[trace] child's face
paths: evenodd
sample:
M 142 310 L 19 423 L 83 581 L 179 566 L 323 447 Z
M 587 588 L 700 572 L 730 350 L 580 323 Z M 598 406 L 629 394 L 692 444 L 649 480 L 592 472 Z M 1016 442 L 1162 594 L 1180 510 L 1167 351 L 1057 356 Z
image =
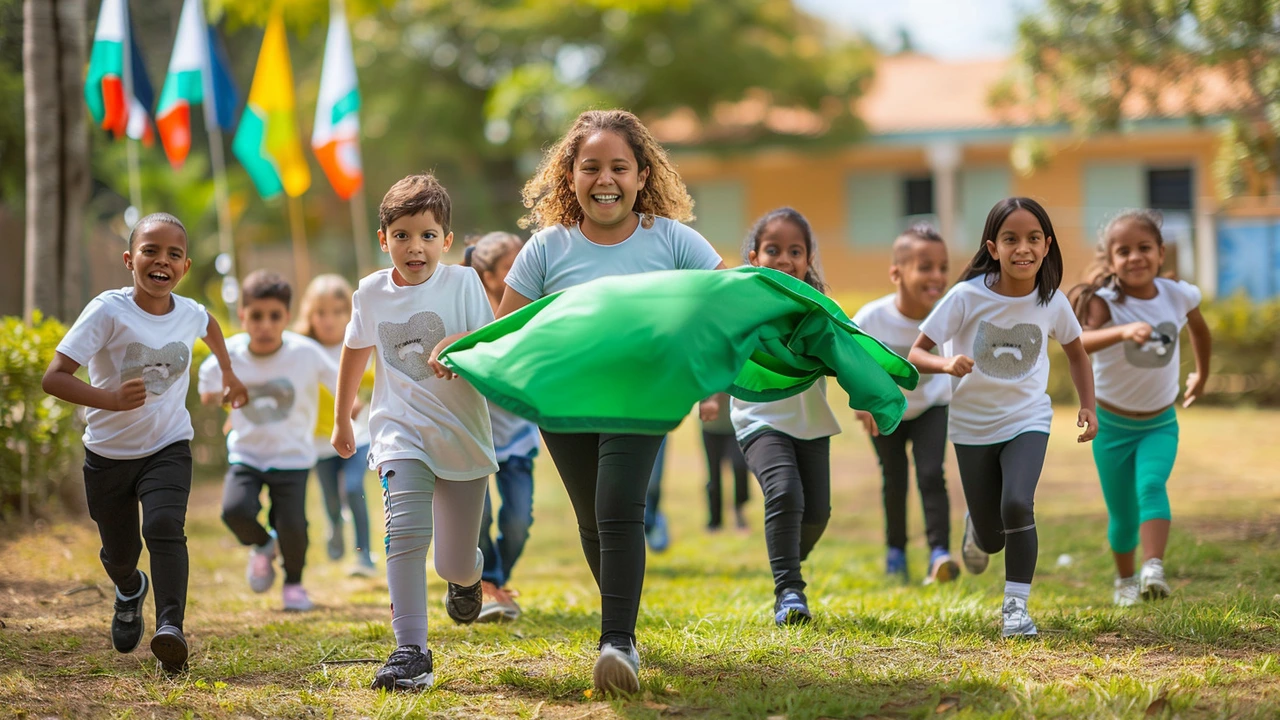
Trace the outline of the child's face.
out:
M 1146 287 L 1153 283 L 1163 265 L 1165 255 L 1164 248 L 1150 230 L 1138 222 L 1124 221 L 1113 227 L 1109 239 L 1109 255 L 1111 267 L 1122 285 L 1132 288 Z
M 905 260 L 892 266 L 890 270 L 890 278 L 900 292 L 918 306 L 931 308 L 945 292 L 949 268 L 949 260 L 946 245 L 940 242 L 917 239 L 911 240 Z
M 516 252 L 508 252 L 496 260 L 494 267 L 491 271 L 480 274 L 481 281 L 489 295 L 501 296 L 505 290 L 505 279 L 513 264 L 516 256 Z
M 403 216 L 395 220 L 385 230 L 379 229 L 378 236 L 382 250 L 390 254 L 396 272 L 405 285 L 418 285 L 430 278 L 438 266 L 440 257 L 451 247 L 453 240 L 452 232 L 446 234 L 431 210 L 419 214 Z
M 802 230 L 796 224 L 780 217 L 770 222 L 761 232 L 756 249 L 749 253 L 749 260 L 753 265 L 775 269 L 797 278 L 803 280 L 808 272 L 810 261 L 808 250 Z
M 311 315 L 309 319 L 312 331 L 317 341 L 324 345 L 331 346 L 343 342 L 346 327 L 350 320 L 351 315 L 349 303 L 340 298 L 329 296 L 321 296 L 316 299 L 312 306 Z
M 599 131 L 585 139 L 580 146 L 574 162 L 571 179 L 576 197 L 588 221 L 602 227 L 614 227 L 630 219 L 638 194 L 642 190 L 649 175 L 649 168 L 639 169 L 637 159 L 630 146 L 622 136 L 612 131 Z
M 276 298 L 260 298 L 246 301 L 237 311 L 242 326 L 250 338 L 251 349 L 274 349 L 280 345 L 283 333 L 288 324 L 290 315 L 288 308 L 282 301 Z
M 187 239 L 185 233 L 175 225 L 156 222 L 150 224 L 135 236 L 132 248 L 123 255 L 125 266 L 133 273 L 135 290 L 155 298 L 163 298 L 169 295 L 190 268 L 191 261 L 187 254 Z
M 1021 208 L 1012 212 L 1000 227 L 994 241 L 988 240 L 986 244 L 990 256 L 999 261 L 1002 275 L 1018 281 L 1034 281 L 1053 238 L 1046 237 L 1038 219 L 1030 212 Z

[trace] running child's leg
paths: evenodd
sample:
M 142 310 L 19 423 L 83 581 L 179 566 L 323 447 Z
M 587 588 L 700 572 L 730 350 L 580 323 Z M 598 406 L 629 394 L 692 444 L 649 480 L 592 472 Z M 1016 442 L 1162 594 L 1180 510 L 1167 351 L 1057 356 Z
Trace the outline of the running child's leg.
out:
M 912 445 L 912 452 L 923 510 L 927 541 L 931 550 L 940 548 L 945 551 L 950 550 L 950 504 L 944 476 L 944 466 L 948 419 L 948 410 L 946 406 L 935 406 L 911 421 L 908 432 Z
M 800 561 L 805 560 L 823 534 L 830 518 L 830 437 L 808 440 L 793 440 L 796 460 L 804 495 L 804 511 L 801 519 L 800 542 Z
M 793 440 L 788 436 L 775 432 L 764 432 L 749 440 L 743 450 L 749 465 L 761 485 L 764 498 L 765 516 L 765 538 L 775 584 L 775 595 L 789 588 L 803 591 L 805 584 L 801 572 L 801 527 L 805 512 L 805 498 Z
M 909 436 L 907 428 L 912 421 L 903 421 L 894 433 L 875 436 L 871 438 L 882 471 L 882 492 L 885 521 L 886 546 L 904 551 L 907 544 L 907 501 L 909 477 L 909 468 L 906 447 Z
M 392 608 L 392 628 L 397 646 L 412 645 L 425 651 L 427 647 L 426 574 L 426 557 L 433 533 L 432 503 L 437 480 L 424 463 L 414 460 L 392 460 L 382 464 L 380 471 L 383 488 L 386 522 L 387 570 L 388 586 Z
M 488 481 L 488 476 L 468 481 L 436 480 L 433 500 L 434 534 L 436 545 L 434 556 L 435 569 L 441 578 L 456 585 L 471 586 L 479 582 L 483 566 L 483 557 L 477 547 L 477 542 Z
M 272 537 L 258 519 L 261 508 L 260 494 L 265 481 L 265 474 L 246 465 L 232 464 L 225 475 L 222 508 L 222 520 L 243 545 L 262 547 L 271 542 Z
M 502 562 L 499 549 L 493 537 L 493 506 L 490 489 L 486 487 L 482 508 L 478 547 L 483 558 L 482 579 L 500 588 L 506 582 L 502 570 Z M 500 474 L 505 463 L 499 463 L 499 474 Z
M 600 434 L 591 433 L 568 434 L 542 431 L 544 442 L 562 480 L 574 510 L 579 530 L 580 540 L 586 560 L 599 587 L 601 583 L 601 561 L 600 542 L 596 514 L 596 494 L 599 471 Z
M 1108 540 L 1115 559 L 1119 578 L 1132 578 L 1135 573 L 1134 553 L 1139 542 L 1139 503 L 1136 480 L 1135 455 L 1137 437 L 1126 431 L 1120 424 L 1122 418 L 1099 408 L 1099 432 L 1091 446 L 1108 514 Z
M 973 539 L 981 550 L 989 555 L 1004 550 L 1005 539 L 1001 508 L 1003 491 L 1002 470 L 1000 456 L 1004 443 L 992 445 L 954 445 L 969 517 L 976 535 Z
M 143 544 L 139 529 L 139 499 L 137 494 L 136 481 L 145 458 L 136 460 L 115 460 L 100 456 L 86 449 L 83 470 L 85 480 L 86 498 L 90 516 L 97 524 L 102 545 L 100 560 L 107 574 L 123 597 L 135 596 L 141 588 L 142 580 L 137 567 Z
M 1000 453 L 1000 460 L 1003 482 L 1001 513 L 1004 528 L 1006 552 L 1006 582 L 1031 584 L 1034 575 L 1038 552 L 1038 542 L 1034 514 L 1034 494 L 1041 474 L 1048 441 L 1048 434 L 1041 432 L 1026 432 L 1008 441 Z
M 650 435 L 601 434 L 598 447 L 598 473 L 596 489 L 595 515 L 599 530 L 602 643 L 617 646 L 624 641 L 634 644 L 636 622 L 643 583 L 646 555 L 644 528 L 646 481 L 650 476 L 664 438 Z
M 321 491 L 328 523 L 329 533 L 327 547 L 328 557 L 335 560 L 341 557 L 344 549 L 342 507 L 342 501 L 339 486 L 344 460 L 339 455 L 317 461 L 314 468 Z
M 285 575 L 284 582 L 287 586 L 301 584 L 308 544 L 306 509 L 306 494 L 308 470 L 279 470 L 263 473 L 271 504 L 269 516 L 272 528 L 276 531 L 279 550 Z
M 528 457 L 516 456 L 501 464 L 496 479 L 502 504 L 498 512 L 498 536 L 496 540 L 502 580 L 497 586 L 502 587 L 509 581 L 514 566 L 522 554 L 530 533 L 530 528 L 533 523 L 533 459 Z
M 185 530 L 185 523 L 192 477 L 192 454 L 187 440 L 172 444 L 146 459 L 137 482 L 137 495 L 142 511 L 141 531 L 150 555 L 151 581 L 154 591 L 157 628 L 169 625 L 179 629 L 183 628 L 189 571 L 189 561 Z
M 719 528 L 722 524 L 722 468 L 724 460 L 724 445 L 721 441 L 723 436 L 703 430 L 702 437 L 708 473 L 708 481 L 706 486 L 708 505 L 708 528 Z
M 352 517 L 354 532 L 354 547 L 359 558 L 364 561 L 370 561 L 370 526 L 368 506 L 365 493 L 364 480 L 368 467 L 367 462 L 368 446 L 362 446 L 349 458 L 343 460 L 341 467 L 344 494 Z
M 1144 560 L 1163 559 L 1167 543 L 1171 518 L 1171 510 L 1166 487 L 1176 459 L 1179 437 L 1179 429 L 1176 420 L 1147 431 L 1138 443 L 1135 456 L 1135 474 L 1141 536 Z
M 733 435 L 721 435 L 720 439 L 725 449 L 724 454 L 729 459 L 734 475 L 735 490 L 734 497 L 735 510 L 739 510 L 749 500 L 749 472 L 746 459 L 739 444 Z

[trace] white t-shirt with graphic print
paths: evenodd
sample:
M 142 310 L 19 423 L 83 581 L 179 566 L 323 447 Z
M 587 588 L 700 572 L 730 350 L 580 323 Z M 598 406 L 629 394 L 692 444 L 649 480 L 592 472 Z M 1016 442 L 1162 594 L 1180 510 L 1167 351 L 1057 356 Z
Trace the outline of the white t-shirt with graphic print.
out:
M 769 402 L 753 402 L 732 398 L 730 416 L 737 440 L 741 443 L 762 432 L 772 430 L 800 440 L 809 440 L 833 436 L 841 432 L 841 428 L 826 399 L 826 377 L 820 377 L 814 384 L 799 394 Z
M 375 468 L 392 459 L 422 460 L 439 479 L 470 480 L 484 477 L 497 471 L 489 412 L 485 398 L 462 378 L 438 379 L 427 363 L 432 349 L 446 336 L 476 330 L 493 321 L 493 312 L 478 276 L 472 268 L 440 264 L 428 280 L 416 286 L 398 286 L 392 279 L 392 269 L 385 269 L 364 277 L 353 297 L 353 310 L 344 343 L 354 349 L 373 347 L 376 365 L 370 417 L 370 467 Z
M 852 319 L 860 328 L 882 342 L 901 357 L 906 358 L 920 332 L 920 321 L 908 318 L 896 306 L 896 294 L 890 294 L 869 303 L 861 308 Z M 917 417 L 932 407 L 947 405 L 951 398 L 951 384 L 947 375 L 935 374 L 922 374 L 915 390 L 902 390 L 908 404 L 902 420 L 909 420 Z
M 1201 290 L 1187 282 L 1156 278 L 1157 295 L 1149 300 L 1125 296 L 1121 301 L 1114 289 L 1102 288 L 1096 295 L 1106 302 L 1111 314 L 1111 321 L 1106 327 L 1142 322 L 1148 323 L 1154 330 L 1150 339 L 1143 346 L 1127 340 L 1092 354 L 1097 399 L 1113 407 L 1138 413 L 1152 412 L 1166 408 L 1175 402 L 1179 391 L 1179 336 L 1187 321 L 1187 315 L 1201 304 Z
M 248 390 L 249 400 L 243 407 L 231 411 L 231 432 L 227 435 L 228 463 L 245 465 L 260 470 L 308 470 L 314 466 L 317 458 L 313 435 L 316 424 L 319 387 L 323 386 L 332 393 L 336 390 L 337 366 L 321 345 L 302 335 L 284 331 L 280 348 L 270 355 L 259 355 L 249 350 L 249 335 L 241 333 L 226 339 L 227 350 L 236 374 Z M 199 393 L 216 392 L 222 385 L 222 372 L 214 357 L 210 357 L 199 367 Z
M 1002 443 L 1028 431 L 1049 432 L 1052 418 L 1052 404 L 1046 391 L 1049 373 L 1047 345 L 1050 338 L 1064 345 L 1078 339 L 1082 330 L 1064 293 L 1056 290 L 1047 305 L 1039 305 L 1036 291 L 1021 297 L 1006 297 L 989 288 L 983 276 L 954 284 L 921 325 L 919 329 L 937 345 L 951 342 L 950 355 L 966 355 L 974 360 L 974 370 L 962 378 L 952 378 L 953 394 L 949 416 L 949 434 L 953 444 L 984 445 Z
M 193 428 L 186 406 L 190 364 L 195 340 L 204 337 L 210 320 L 202 305 L 173 293 L 173 308 L 165 315 L 153 315 L 139 307 L 134 299 L 134 287 L 105 291 L 91 301 L 55 349 L 82 366 L 87 366 L 90 385 L 115 392 L 126 380 L 142 378 L 148 389 L 143 406 L 125 412 L 85 408 L 87 426 L 83 435 L 84 447 L 101 456 L 119 461 L 147 457 L 173 443 L 194 438 Z

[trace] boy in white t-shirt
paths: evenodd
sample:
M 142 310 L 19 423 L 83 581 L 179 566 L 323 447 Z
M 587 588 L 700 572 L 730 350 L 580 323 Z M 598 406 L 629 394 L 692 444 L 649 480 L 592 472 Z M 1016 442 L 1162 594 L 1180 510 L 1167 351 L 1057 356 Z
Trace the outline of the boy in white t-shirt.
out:
M 149 586 L 154 582 L 157 629 L 149 647 L 168 673 L 185 669 L 189 650 L 182 631 L 189 567 L 184 525 L 192 477 L 192 423 L 185 405 L 193 344 L 202 337 L 224 374 L 216 397 L 237 407 L 247 400 L 246 390 L 233 373 L 219 324 L 201 305 L 171 292 L 190 267 L 185 228 L 177 218 L 164 212 L 143 217 L 133 228 L 123 262 L 133 275 L 134 286 L 105 292 L 91 301 L 60 343 L 41 384 L 45 392 L 67 402 L 85 406 L 87 426 L 84 434 L 86 499 L 102 541 L 101 562 L 116 588 L 111 634 L 113 647 L 122 654 L 134 651 L 146 630 L 141 610 Z M 137 567 L 144 539 L 151 555 L 151 579 Z M 89 384 L 74 376 L 82 365 L 88 365 Z M 142 506 L 141 535 L 137 515 Z
M 481 611 L 483 556 L 477 547 L 488 477 L 498 469 L 486 400 L 468 383 L 442 379 L 447 370 L 429 357 L 434 347 L 447 336 L 475 330 L 493 321 L 493 313 L 478 275 L 469 267 L 442 265 L 439 258 L 451 245 L 449 194 L 431 174 L 408 176 L 391 187 L 380 204 L 378 241 L 395 266 L 364 277 L 356 292 L 340 363 L 333 444 L 341 456 L 349 457 L 356 451 L 350 413 L 370 354 L 377 358 L 370 418 L 370 466 L 377 470 L 384 489 L 388 586 L 392 604 L 392 625 L 397 647 L 374 677 L 373 688 L 414 690 L 430 686 L 434 680 L 432 655 L 427 646 L 425 559 L 431 540 L 436 537 L 435 568 L 449 584 L 444 606 L 451 618 L 460 623 L 473 623 Z
M 307 545 L 306 494 L 307 478 L 317 459 L 313 436 L 320 387 L 336 388 L 337 367 L 321 346 L 312 339 L 287 331 L 292 295 L 289 283 L 277 273 L 259 269 L 244 279 L 239 317 L 245 331 L 228 339 L 228 350 L 248 387 L 249 401 L 230 415 L 231 430 L 227 438 L 229 468 L 224 483 L 222 519 L 242 544 L 251 547 L 246 575 L 250 588 L 259 594 L 272 588 L 275 576 L 274 561 L 278 547 L 285 575 L 282 591 L 284 611 L 307 611 L 314 607 L 301 583 Z M 200 368 L 199 389 L 203 401 L 214 402 L 221 375 L 218 365 L 207 360 Z M 269 531 L 259 521 L 261 491 L 266 486 L 272 503 L 268 513 Z
M 871 437 L 882 470 L 886 533 L 886 573 L 907 582 L 907 500 L 909 480 L 907 445 L 911 444 L 930 553 L 930 566 L 924 583 L 947 582 L 956 579 L 960 568 L 950 555 L 950 505 L 943 469 L 945 455 L 951 386 L 948 377 L 923 374 L 916 389 L 904 392 L 908 405 L 901 424 L 891 435 L 880 434 L 869 412 L 855 412 Z M 929 224 L 914 225 L 895 240 L 889 276 L 897 291 L 865 305 L 852 319 L 861 328 L 905 358 L 919 334 L 919 325 L 946 290 L 949 254 L 943 238 Z

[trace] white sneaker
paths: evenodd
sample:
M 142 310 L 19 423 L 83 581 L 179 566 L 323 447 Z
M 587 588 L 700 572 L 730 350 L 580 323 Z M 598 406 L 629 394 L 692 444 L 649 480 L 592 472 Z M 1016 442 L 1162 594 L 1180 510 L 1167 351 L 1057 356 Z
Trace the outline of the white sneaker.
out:
M 1113 600 L 1115 605 L 1121 607 L 1129 607 L 1137 604 L 1140 595 L 1139 588 L 1139 582 L 1137 576 L 1132 576 L 1128 578 L 1121 578 L 1117 577 L 1114 582 L 1114 591 Z
M 1143 599 L 1149 601 L 1167 598 L 1171 591 L 1165 577 L 1162 559 L 1153 558 L 1144 562 L 1139 574 L 1140 593 Z
M 1029 616 L 1026 606 L 1026 601 L 1015 597 L 1006 596 L 1002 610 L 1003 622 L 1002 637 L 1007 638 L 1033 638 L 1038 636 L 1038 630 L 1034 622 Z
M 975 575 L 983 573 L 987 569 L 989 562 L 989 554 L 983 550 L 977 545 L 976 534 L 970 515 L 966 512 L 965 521 L 965 527 L 962 545 L 962 558 L 968 572 Z
M 604 643 L 593 669 L 593 680 L 595 688 L 598 692 L 622 695 L 631 695 L 639 692 L 640 686 L 638 675 L 639 656 L 634 646 L 621 647 Z

